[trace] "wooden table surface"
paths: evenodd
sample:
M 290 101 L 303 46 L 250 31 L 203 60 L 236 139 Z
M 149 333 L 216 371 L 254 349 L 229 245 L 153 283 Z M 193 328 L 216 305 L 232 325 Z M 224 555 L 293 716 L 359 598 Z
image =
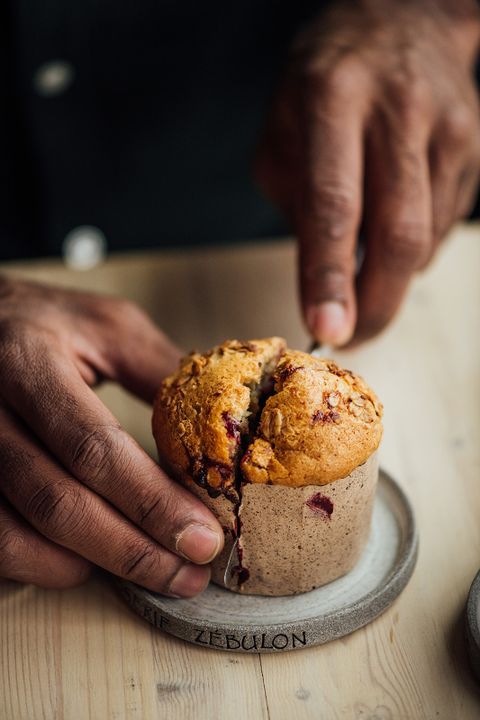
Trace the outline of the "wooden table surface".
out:
M 480 717 L 480 693 L 470 676 L 463 637 L 463 610 L 469 586 L 480 565 L 480 368 L 480 227 L 459 227 L 431 269 L 416 280 L 398 320 L 381 338 L 355 353 L 338 355 L 341 362 L 365 375 L 385 403 L 385 434 L 381 452 L 382 465 L 396 477 L 413 501 L 420 532 L 420 557 L 412 580 L 393 606 L 369 626 L 330 644 L 296 652 L 261 656 L 223 653 L 189 645 L 155 629 L 133 614 L 118 598 L 108 579 L 100 574 L 81 588 L 60 592 L 7 583 L 0 584 L 0 720 L 105 720 L 165 718 L 169 720 L 345 719 L 352 720 L 472 720 Z M 184 348 L 204 348 L 227 337 L 251 337 L 280 334 L 302 349 L 308 341 L 300 325 L 295 294 L 295 248 L 288 241 L 198 252 L 162 253 L 117 257 L 88 272 L 74 272 L 53 261 L 9 266 L 8 271 L 43 280 L 125 295 L 141 303 Z M 149 409 L 112 387 L 99 390 L 124 425 L 151 451 Z

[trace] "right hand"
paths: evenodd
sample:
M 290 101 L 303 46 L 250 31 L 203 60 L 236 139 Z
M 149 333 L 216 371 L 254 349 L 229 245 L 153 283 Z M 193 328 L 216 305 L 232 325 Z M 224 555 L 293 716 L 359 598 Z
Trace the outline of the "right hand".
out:
M 453 223 L 468 213 L 476 196 L 480 174 L 480 120 L 478 90 L 472 73 L 480 45 L 480 10 L 475 0 L 339 0 L 329 3 L 296 37 L 283 82 L 275 98 L 257 160 L 257 176 L 268 194 L 286 214 L 298 239 L 300 285 L 303 314 L 310 333 L 319 343 L 338 346 L 358 344 L 383 331 L 399 309 L 415 273 L 429 264 Z M 357 276 L 356 248 L 363 225 L 364 259 Z
M 92 563 L 154 591 L 175 596 L 192 596 L 204 589 L 210 577 L 208 564 L 223 546 L 223 531 L 217 520 L 199 499 L 169 478 L 119 425 L 91 388 L 102 378 L 115 381 L 150 403 L 162 379 L 177 366 L 179 351 L 139 308 L 127 301 L 0 278 L 0 577 L 61 589 L 82 582 L 88 575 Z

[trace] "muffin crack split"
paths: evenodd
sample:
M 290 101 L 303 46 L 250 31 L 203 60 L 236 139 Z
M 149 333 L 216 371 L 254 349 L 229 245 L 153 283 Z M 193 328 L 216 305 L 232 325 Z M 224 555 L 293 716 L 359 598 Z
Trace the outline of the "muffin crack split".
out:
M 243 342 L 228 341 L 204 354 L 192 353 L 183 360 L 178 371 L 163 382 L 155 403 L 153 427 L 161 464 L 176 479 L 201 497 L 223 523 L 226 539 L 224 552 L 213 564 L 213 579 L 219 582 L 234 548 L 238 558 L 232 569 L 240 591 L 278 594 L 303 591 L 317 585 L 308 585 L 316 572 L 307 569 L 307 561 L 311 554 L 302 538 L 296 544 L 304 578 L 289 584 L 265 564 L 258 566 L 259 544 L 267 542 L 267 536 L 255 539 L 253 525 L 262 519 L 270 525 L 269 533 L 277 557 L 291 553 L 291 549 L 281 549 L 277 536 L 289 537 L 291 543 L 296 542 L 293 534 L 323 520 L 333 529 L 338 523 L 337 515 L 342 503 L 331 498 L 344 484 L 353 499 L 352 486 L 375 474 L 373 457 L 382 436 L 382 406 L 373 392 L 360 377 L 329 360 L 319 359 L 302 352 L 288 349 L 283 338 L 273 338 Z M 288 500 L 292 517 L 291 528 L 283 527 L 282 506 Z M 328 532 L 312 528 L 312 539 Z M 318 493 L 318 486 L 328 486 L 329 493 Z

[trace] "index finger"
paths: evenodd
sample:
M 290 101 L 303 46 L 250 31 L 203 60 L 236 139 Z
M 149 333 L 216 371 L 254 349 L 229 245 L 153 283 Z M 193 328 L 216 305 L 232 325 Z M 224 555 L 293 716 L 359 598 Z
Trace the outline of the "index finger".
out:
M 357 82 L 357 72 L 347 76 L 345 70 L 325 88 L 320 86 L 316 97 L 311 97 L 306 119 L 307 134 L 305 144 L 306 161 L 303 190 L 297 210 L 296 224 L 299 237 L 299 264 L 302 306 L 308 329 L 319 342 L 340 346 L 352 336 L 356 318 L 356 308 L 354 282 L 355 274 L 355 248 L 362 211 L 363 131 L 365 108 L 364 94 L 358 96 L 358 87 L 351 87 Z
M 16 352 L 15 371 L 4 384 L 1 391 L 6 401 L 29 426 L 70 473 L 93 491 L 107 500 L 138 526 L 165 547 L 197 563 L 209 562 L 221 549 L 223 542 L 223 531 L 215 517 L 199 499 L 168 477 L 160 468 L 120 426 L 114 417 L 82 379 L 71 361 L 59 352 L 54 355 L 42 340 L 22 344 L 21 352 Z

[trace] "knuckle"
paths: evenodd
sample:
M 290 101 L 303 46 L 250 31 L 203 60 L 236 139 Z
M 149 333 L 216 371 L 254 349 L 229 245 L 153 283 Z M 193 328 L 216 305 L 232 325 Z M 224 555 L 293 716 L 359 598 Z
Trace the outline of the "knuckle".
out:
M 462 145 L 468 141 L 475 132 L 476 126 L 476 120 L 474 115 L 467 106 L 458 105 L 449 109 L 444 118 L 442 132 L 444 139 L 451 145 Z
M 428 256 L 430 247 L 430 234 L 426 227 L 421 224 L 409 223 L 407 224 L 399 224 L 385 235 L 381 247 L 381 255 L 382 263 L 386 270 L 398 273 L 407 273 L 419 269 Z
M 73 536 L 86 521 L 85 502 L 81 493 L 68 483 L 55 482 L 43 485 L 33 493 L 26 503 L 25 513 L 34 526 L 41 528 L 42 533 L 57 540 Z
M 120 298 L 115 297 L 111 298 L 106 298 L 102 299 L 102 311 L 107 320 L 116 324 L 128 324 L 133 325 L 144 320 L 145 314 L 139 306 L 133 302 L 125 298 Z
M 162 528 L 165 530 L 178 524 L 177 519 L 179 516 L 180 504 L 176 497 L 170 492 L 156 493 L 141 498 L 137 503 L 134 515 L 137 524 L 143 528 L 153 523 L 154 519 L 161 516 Z M 188 513 L 188 508 L 184 506 L 181 508 L 183 512 L 182 521 L 185 521 L 185 517 Z
M 126 550 L 119 564 L 119 573 L 122 577 L 142 583 L 142 581 L 151 580 L 152 574 L 159 575 L 156 571 L 158 560 L 158 550 L 151 543 L 144 541 L 139 541 L 130 545 Z
M 411 120 L 416 122 L 419 114 L 423 114 L 429 110 L 431 106 L 430 90 L 428 85 L 421 75 L 414 71 L 405 71 L 389 79 L 389 90 L 388 94 L 394 110 L 398 118 L 407 123 Z
M 1 574 L 7 575 L 14 573 L 22 568 L 25 559 L 29 553 L 28 542 L 25 535 L 20 528 L 14 526 L 10 526 L 0 531 L 0 562 Z
M 319 68 L 317 62 L 306 63 L 303 69 L 302 76 L 303 85 L 307 97 L 314 97 L 327 98 L 331 96 L 341 98 L 350 98 L 352 93 L 358 91 L 358 83 L 359 71 L 361 67 L 360 61 L 356 58 L 346 55 L 328 68 Z
M 319 302 L 324 299 L 343 301 L 346 299 L 349 277 L 347 268 L 335 263 L 324 264 L 317 262 L 307 262 L 303 270 L 303 280 L 306 285 L 311 286 L 316 290 L 316 301 Z
M 77 477 L 94 481 L 105 476 L 107 471 L 120 462 L 124 454 L 124 447 L 123 432 L 118 426 L 110 425 L 98 425 L 85 431 L 85 433 L 73 447 L 70 454 L 70 468 Z
M 341 240 L 347 231 L 359 220 L 360 212 L 360 204 L 356 193 L 341 185 L 333 184 L 313 184 L 309 191 L 312 199 L 308 204 L 310 219 L 315 225 L 316 230 L 319 235 L 319 242 Z
M 152 521 L 152 517 L 160 513 L 162 517 L 162 523 L 168 523 L 169 519 L 168 504 L 167 506 L 166 499 L 157 495 L 152 497 L 143 497 L 137 504 L 134 515 L 135 518 L 140 527 L 144 527 Z

